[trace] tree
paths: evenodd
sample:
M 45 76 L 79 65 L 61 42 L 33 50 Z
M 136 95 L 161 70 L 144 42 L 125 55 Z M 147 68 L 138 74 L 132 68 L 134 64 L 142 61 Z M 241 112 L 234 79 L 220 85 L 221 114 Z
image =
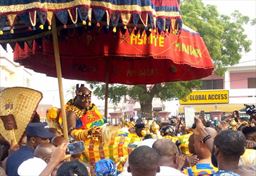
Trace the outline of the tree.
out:
M 204 5 L 201 0 L 184 0 L 181 6 L 182 15 L 184 24 L 197 31 L 201 34 L 214 61 L 215 65 L 215 73 L 219 75 L 223 75 L 226 66 L 230 66 L 238 63 L 241 58 L 242 52 L 249 52 L 251 42 L 248 40 L 246 34 L 244 34 L 244 25 L 249 23 L 250 19 L 246 16 L 242 16 L 237 10 L 230 16 L 220 15 L 215 6 L 208 5 Z M 172 98 L 181 98 L 187 95 L 193 89 L 200 87 L 200 81 L 189 81 L 187 82 L 180 82 L 166 83 L 151 85 L 126 86 L 122 85 L 110 86 L 109 97 L 114 103 L 116 103 L 121 100 L 121 96 L 128 95 L 135 100 L 140 102 L 142 112 L 146 114 L 152 114 L 152 101 L 154 97 L 158 97 L 162 100 L 169 100 Z M 95 95 L 102 98 L 104 97 L 104 85 L 96 85 Z M 255 25 L 255 19 L 250 23 Z
M 185 0 L 181 6 L 181 10 L 183 14 L 183 20 L 185 24 L 196 31 L 198 31 L 203 38 L 210 53 L 210 54 L 214 61 L 215 65 L 215 73 L 219 75 L 223 75 L 227 66 L 231 66 L 238 63 L 241 58 L 243 52 L 247 52 L 251 50 L 250 49 L 251 41 L 247 39 L 247 35 L 244 32 L 244 25 L 249 24 L 250 20 L 248 16 L 244 16 L 238 11 L 234 11 L 231 16 L 221 15 L 218 12 L 215 6 L 209 5 L 204 5 L 201 0 L 195 0 L 191 1 L 189 0 Z M 252 25 L 255 19 L 251 21 Z

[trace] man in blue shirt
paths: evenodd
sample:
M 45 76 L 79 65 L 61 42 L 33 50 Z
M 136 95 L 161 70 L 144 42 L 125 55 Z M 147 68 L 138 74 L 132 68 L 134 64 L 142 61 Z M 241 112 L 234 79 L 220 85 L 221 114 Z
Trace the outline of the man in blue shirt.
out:
M 6 165 L 6 171 L 7 175 L 14 176 L 18 176 L 17 170 L 21 163 L 26 160 L 33 157 L 34 149 L 35 149 L 37 145 L 44 143 L 49 143 L 50 141 L 49 139 L 53 137 L 53 135 L 46 127 L 45 123 L 39 123 L 29 123 L 26 129 L 27 142 L 25 146 L 21 146 L 18 150 L 13 153 L 8 157 Z

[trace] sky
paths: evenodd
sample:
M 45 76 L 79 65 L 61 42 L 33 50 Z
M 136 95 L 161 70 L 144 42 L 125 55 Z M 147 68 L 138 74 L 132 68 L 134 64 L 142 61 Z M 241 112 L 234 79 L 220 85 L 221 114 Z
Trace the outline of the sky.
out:
M 215 5 L 220 14 L 229 15 L 234 11 L 236 10 L 240 11 L 243 15 L 249 16 L 251 18 L 256 18 L 256 0 L 204 0 L 202 1 L 206 4 Z M 32 85 L 32 88 L 39 90 L 40 90 L 44 93 L 46 93 L 50 96 L 44 98 L 41 103 L 49 103 L 49 99 L 50 99 L 50 103 L 54 104 L 54 105 L 59 107 L 58 88 L 58 83 L 56 78 L 50 78 L 45 76 L 45 75 L 33 73 L 35 74 L 34 80 L 36 80 L 43 79 L 44 81 L 37 82 L 37 83 Z M 246 35 L 247 33 L 249 39 L 252 40 L 251 51 L 248 53 L 244 54 L 241 60 L 241 64 L 239 65 L 252 65 L 252 64 L 256 65 L 256 26 L 246 26 Z M 63 84 L 65 99 L 67 100 L 71 95 L 70 91 L 75 84 L 78 83 L 82 83 L 75 80 L 67 80 L 63 79 Z M 97 98 L 93 96 L 93 102 L 98 105 L 99 104 L 103 105 L 102 104 L 103 101 L 98 101 L 97 103 Z M 12 53 L 10 51 L 7 55 L 8 57 L 12 57 Z M 0 52 L 3 53 L 1 50 Z

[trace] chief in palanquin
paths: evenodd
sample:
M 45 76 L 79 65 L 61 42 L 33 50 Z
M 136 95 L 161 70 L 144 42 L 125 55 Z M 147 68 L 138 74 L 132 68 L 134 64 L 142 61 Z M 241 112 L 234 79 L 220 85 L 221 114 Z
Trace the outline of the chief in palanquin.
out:
M 88 138 L 88 134 L 89 132 L 91 135 L 91 130 L 95 131 L 101 130 L 98 127 L 103 125 L 104 123 L 103 117 L 95 105 L 95 104 L 91 103 L 91 91 L 82 84 L 80 87 L 77 83 L 76 88 L 76 92 L 75 90 L 76 95 L 75 97 L 67 102 L 65 106 L 66 113 L 67 119 L 67 123 L 69 136 L 75 139 L 76 140 L 84 140 Z M 60 109 L 55 107 L 52 107 L 47 110 L 47 118 L 50 123 L 50 127 L 51 126 L 55 128 L 59 130 L 57 131 L 63 132 L 63 126 L 61 113 Z
M 76 96 L 72 99 L 67 102 L 66 107 L 67 119 L 68 125 L 68 129 L 69 133 L 71 133 L 73 129 L 83 129 L 87 130 L 93 128 L 91 127 L 100 126 L 104 124 L 104 122 L 103 118 L 97 107 L 92 103 L 91 102 L 91 91 L 82 84 L 80 87 L 77 83 L 76 88 Z
M 73 99 L 69 100 L 66 106 L 67 121 L 68 125 L 69 136 L 76 140 L 80 141 L 84 141 L 85 145 L 85 151 L 80 159 L 87 161 L 93 172 L 95 163 L 101 159 L 111 159 L 117 164 L 118 170 L 122 171 L 125 162 L 131 149 L 129 145 L 134 142 L 141 140 L 136 134 L 135 136 L 129 132 L 125 133 L 122 132 L 122 126 L 115 126 L 107 124 L 103 125 L 105 121 L 95 105 L 91 103 L 91 91 L 83 85 L 79 86 L 77 84 L 76 89 L 76 95 Z M 47 114 L 48 120 L 52 121 L 55 126 L 59 125 L 61 128 L 61 118 L 59 114 L 60 110 L 57 111 L 52 108 L 49 109 Z M 93 175 L 95 173 L 90 173 Z

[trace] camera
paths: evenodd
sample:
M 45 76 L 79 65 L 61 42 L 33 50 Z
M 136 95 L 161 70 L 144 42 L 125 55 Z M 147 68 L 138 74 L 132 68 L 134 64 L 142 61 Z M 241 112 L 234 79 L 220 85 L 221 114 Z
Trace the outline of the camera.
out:
M 254 114 L 256 114 L 256 110 L 255 105 L 250 105 L 244 104 L 245 108 L 246 106 L 245 110 L 246 114 L 250 115 L 250 116 Z

